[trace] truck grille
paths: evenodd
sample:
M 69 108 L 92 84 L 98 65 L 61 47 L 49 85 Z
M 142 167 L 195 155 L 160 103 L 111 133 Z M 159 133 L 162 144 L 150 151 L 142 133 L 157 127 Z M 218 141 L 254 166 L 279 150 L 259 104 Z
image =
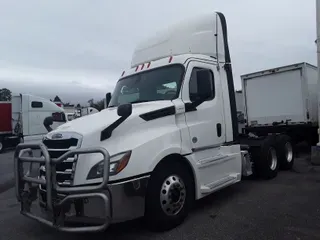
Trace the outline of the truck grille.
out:
M 45 139 L 43 142 L 48 149 L 49 154 L 51 159 L 54 159 L 58 158 L 68 151 L 79 147 L 79 139 L 75 138 L 69 138 L 67 139 L 59 139 L 55 140 L 49 139 Z M 56 172 L 56 180 L 58 185 L 66 187 L 67 186 L 71 186 L 73 182 L 74 173 L 77 157 L 78 156 L 73 156 L 62 162 L 57 164 L 56 165 L 55 174 Z M 45 173 L 46 169 L 43 163 L 40 167 L 40 177 L 45 179 Z M 44 190 L 45 186 L 40 187 Z

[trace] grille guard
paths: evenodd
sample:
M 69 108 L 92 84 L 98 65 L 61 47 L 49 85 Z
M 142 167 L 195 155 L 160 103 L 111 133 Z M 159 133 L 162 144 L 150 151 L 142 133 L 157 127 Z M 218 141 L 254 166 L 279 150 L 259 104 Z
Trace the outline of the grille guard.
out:
M 37 144 L 27 144 L 21 143 L 16 148 L 14 156 L 15 191 L 17 200 L 21 203 L 21 214 L 49 226 L 65 232 L 95 232 L 105 230 L 109 225 L 111 221 L 111 199 L 107 196 L 98 190 L 109 190 L 107 185 L 109 178 L 110 155 L 106 149 L 100 147 L 79 149 L 70 150 L 58 158 L 52 160 L 46 147 L 43 143 Z M 72 187 L 62 187 L 57 184 L 55 177 L 54 166 L 59 163 L 76 154 L 89 154 L 92 153 L 100 153 L 103 155 L 104 163 L 104 173 L 103 180 L 99 185 Z M 105 220 L 103 224 L 96 226 L 74 227 L 68 227 L 64 226 L 65 214 L 62 209 L 62 207 L 68 200 L 75 199 L 88 198 L 93 197 L 101 198 L 105 206 Z M 46 219 L 31 213 L 31 207 L 33 202 L 37 200 L 39 193 L 39 185 L 46 185 L 46 208 L 52 215 L 52 222 Z M 45 180 L 43 179 L 33 177 L 28 173 L 24 175 L 23 162 L 36 163 L 44 163 L 46 168 L 45 175 Z M 33 157 L 32 150 L 38 150 L 40 149 L 42 153 L 42 157 Z M 61 200 L 57 200 L 55 196 L 58 194 L 66 194 L 68 195 Z M 30 156 L 22 156 L 26 153 Z M 28 190 L 24 190 L 27 184 Z

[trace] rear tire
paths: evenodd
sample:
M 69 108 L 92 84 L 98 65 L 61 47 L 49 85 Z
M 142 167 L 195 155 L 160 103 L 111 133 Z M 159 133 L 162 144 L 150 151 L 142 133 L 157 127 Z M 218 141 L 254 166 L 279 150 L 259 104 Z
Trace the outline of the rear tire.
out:
M 0 141 L 0 152 L 1 154 L 4 150 L 4 146 L 1 138 Z
M 294 157 L 293 143 L 290 137 L 286 135 L 279 135 L 277 138 L 277 152 L 279 161 L 280 169 L 283 170 L 287 170 L 291 169 L 294 163 Z
M 146 197 L 145 220 L 148 228 L 153 231 L 164 231 L 169 230 L 181 224 L 187 216 L 194 200 L 194 182 L 192 176 L 184 165 L 172 159 L 172 161 L 165 162 L 155 169 L 149 182 Z
M 267 136 L 263 141 L 260 147 L 256 147 L 252 149 L 251 154 L 253 161 L 253 169 L 254 175 L 255 175 L 264 179 L 271 179 L 276 177 L 278 173 L 279 168 L 279 164 L 277 155 L 276 146 L 276 140 L 274 136 Z

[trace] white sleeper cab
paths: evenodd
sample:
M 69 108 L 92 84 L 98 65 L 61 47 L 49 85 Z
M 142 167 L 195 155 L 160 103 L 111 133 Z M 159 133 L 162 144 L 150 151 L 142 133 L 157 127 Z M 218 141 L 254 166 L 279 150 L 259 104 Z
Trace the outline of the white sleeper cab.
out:
M 16 195 L 21 204 L 21 214 L 62 231 L 75 232 L 88 232 L 103 231 L 112 223 L 121 222 L 144 216 L 149 227 L 154 230 L 166 230 L 175 227 L 185 219 L 194 201 L 202 198 L 220 189 L 239 182 L 243 176 L 255 175 L 267 179 L 276 177 L 279 167 L 290 169 L 293 163 L 293 155 L 283 154 L 284 148 L 277 148 L 277 136 L 259 137 L 252 135 L 239 137 L 235 95 L 231 63 L 227 37 L 227 26 L 224 14 L 212 12 L 180 23 L 140 44 L 134 52 L 131 69 L 124 71 L 111 96 L 107 94 L 106 104 L 107 108 L 98 113 L 74 120 L 62 125 L 46 135 L 42 144 L 19 144 L 15 154 Z M 36 178 L 23 174 L 22 162 L 40 162 L 40 175 Z M 42 150 L 42 158 L 23 157 L 19 154 L 37 148 Z M 42 213 L 36 216 L 31 209 L 31 205 L 35 207 L 40 206 Z
M 55 104 L 55 103 L 41 97 L 28 94 L 13 94 L 11 100 L 12 101 L 0 101 L 0 114 L 1 118 L 0 123 L 0 153 L 7 148 L 15 147 L 19 142 L 30 143 L 40 143 L 45 135 L 50 131 L 65 123 L 67 120 L 64 110 Z

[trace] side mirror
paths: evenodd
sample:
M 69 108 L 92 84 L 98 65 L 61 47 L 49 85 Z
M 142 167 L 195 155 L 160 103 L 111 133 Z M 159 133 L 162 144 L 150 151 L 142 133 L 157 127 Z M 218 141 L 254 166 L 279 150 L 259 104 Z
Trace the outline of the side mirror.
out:
M 204 101 L 211 97 L 212 95 L 212 88 L 213 90 L 212 81 L 212 76 L 213 78 L 211 71 L 207 70 L 200 70 L 196 72 L 197 82 L 198 99 Z
M 118 106 L 117 110 L 117 114 L 121 117 L 129 117 L 132 113 L 132 104 L 130 103 L 126 103 L 128 104 L 123 104 Z
M 53 124 L 53 117 L 51 116 L 49 116 L 45 118 L 43 122 L 43 124 L 49 133 L 50 132 L 52 131 L 51 125 Z
M 109 91 L 106 95 L 106 104 L 105 108 L 107 108 L 110 102 L 111 98 L 111 94 Z

